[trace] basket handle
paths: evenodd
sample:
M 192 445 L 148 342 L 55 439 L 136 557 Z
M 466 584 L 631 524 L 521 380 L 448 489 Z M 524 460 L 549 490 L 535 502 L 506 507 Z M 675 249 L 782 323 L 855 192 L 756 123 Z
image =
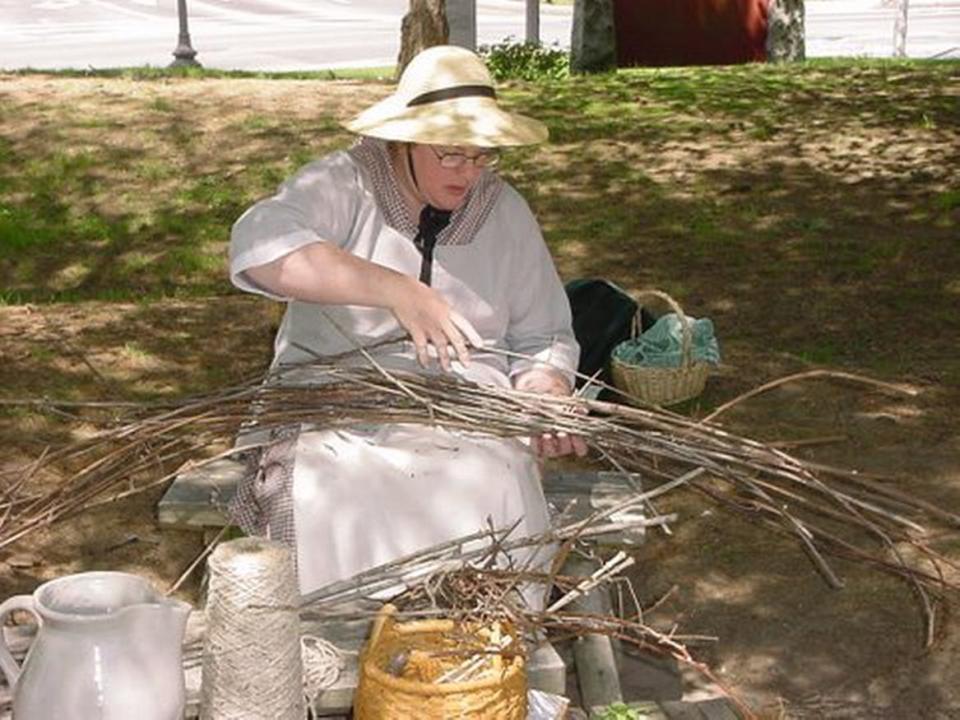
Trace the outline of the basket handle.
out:
M 676 300 L 664 291 L 653 289 L 646 289 L 637 292 L 635 296 L 638 300 L 642 297 L 651 296 L 661 299 L 667 303 L 670 308 L 680 319 L 682 335 L 681 342 L 681 366 L 685 367 L 692 364 L 692 324 Z M 641 307 L 637 311 L 634 317 L 632 331 L 632 339 L 636 338 L 639 333 Z

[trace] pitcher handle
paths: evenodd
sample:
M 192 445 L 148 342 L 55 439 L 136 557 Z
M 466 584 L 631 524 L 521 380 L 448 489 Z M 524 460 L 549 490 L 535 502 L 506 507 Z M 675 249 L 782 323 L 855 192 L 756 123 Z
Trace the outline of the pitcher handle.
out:
M 37 618 L 38 623 L 42 622 L 34 606 L 34 600 L 32 595 L 18 595 L 10 598 L 0 605 L 0 667 L 12 692 L 21 673 L 21 667 L 14 658 L 7 644 L 2 628 L 8 616 L 16 610 L 24 610 L 29 612 Z

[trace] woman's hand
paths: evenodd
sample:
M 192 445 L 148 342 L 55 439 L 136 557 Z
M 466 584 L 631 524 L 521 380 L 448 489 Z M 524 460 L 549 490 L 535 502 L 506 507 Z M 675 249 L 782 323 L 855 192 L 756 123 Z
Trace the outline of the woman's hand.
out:
M 469 362 L 468 344 L 482 348 L 483 340 L 467 319 L 457 313 L 437 291 L 413 278 L 406 278 L 410 281 L 395 293 L 388 306 L 400 324 L 410 335 L 414 344 L 418 360 L 423 367 L 429 367 L 430 357 L 436 357 L 445 371 L 450 371 L 451 346 L 456 358 L 466 366 Z
M 531 447 L 537 456 L 542 458 L 558 457 L 571 454 L 583 457 L 588 453 L 588 447 L 582 437 L 564 432 L 556 432 L 531 437 Z M 565 396 L 571 394 L 572 389 L 564 376 L 558 372 L 544 369 L 533 369 L 514 378 L 514 388 L 524 392 Z
M 450 349 L 463 364 L 469 363 L 468 343 L 482 348 L 484 342 L 469 322 L 453 310 L 438 292 L 415 278 L 355 256 L 328 242 L 317 242 L 305 246 L 267 264 L 251 268 L 245 272 L 252 281 L 261 287 L 278 295 L 321 304 L 356 305 L 387 308 L 393 313 L 402 327 L 412 336 L 420 365 L 428 367 L 431 354 L 438 358 L 444 370 L 450 370 Z

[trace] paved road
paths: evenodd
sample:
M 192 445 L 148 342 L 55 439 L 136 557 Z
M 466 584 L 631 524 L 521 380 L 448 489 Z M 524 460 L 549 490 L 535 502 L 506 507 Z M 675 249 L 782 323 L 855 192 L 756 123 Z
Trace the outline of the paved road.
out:
M 806 49 L 809 57 L 852 56 L 889 57 L 893 55 L 893 32 L 895 20 L 895 11 L 892 0 L 813 0 L 806 3 Z M 960 59 L 960 0 L 909 0 L 906 50 L 908 57 L 917 58 L 948 57 Z
M 309 70 L 347 66 L 373 66 L 394 64 L 399 50 L 400 23 L 409 0 L 188 0 L 190 34 L 200 62 L 211 68 L 261 70 Z M 175 0 L 0 0 L 0 68 L 78 68 L 168 64 L 177 39 L 178 27 Z M 478 0 L 478 42 L 489 43 L 524 35 L 524 7 L 515 0 Z M 542 13 L 541 35 L 544 42 L 569 45 L 570 9 L 547 6 Z
M 189 0 L 191 38 L 203 65 L 213 68 L 260 70 L 305 70 L 353 66 L 393 64 L 398 52 L 400 22 L 409 0 Z M 0 68 L 81 68 L 168 64 L 177 39 L 176 0 L 0 0 Z M 810 0 L 807 4 L 807 47 L 809 56 L 892 55 L 893 8 L 884 7 L 884 0 Z M 912 0 L 906 52 L 912 57 L 960 56 L 960 0 Z M 524 35 L 524 8 L 521 0 L 478 0 L 478 42 L 489 43 Z M 542 5 L 541 36 L 544 41 L 569 46 L 571 8 Z

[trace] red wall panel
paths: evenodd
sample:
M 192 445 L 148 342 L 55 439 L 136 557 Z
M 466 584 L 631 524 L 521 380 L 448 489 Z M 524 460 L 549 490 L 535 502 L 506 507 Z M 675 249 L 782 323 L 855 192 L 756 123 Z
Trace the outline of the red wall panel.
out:
M 766 61 L 767 0 L 613 0 L 617 58 L 619 67 L 638 66 L 708 65 Z

